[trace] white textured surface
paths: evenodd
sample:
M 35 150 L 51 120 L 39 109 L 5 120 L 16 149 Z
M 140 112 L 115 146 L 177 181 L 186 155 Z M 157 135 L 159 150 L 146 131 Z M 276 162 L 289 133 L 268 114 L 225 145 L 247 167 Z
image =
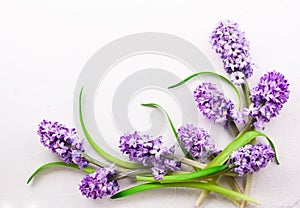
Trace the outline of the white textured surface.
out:
M 93 53 L 107 43 L 125 35 L 141 32 L 163 32 L 173 34 L 192 42 L 210 59 L 217 71 L 223 73 L 221 63 L 208 44 L 208 35 L 217 22 L 222 19 L 233 19 L 238 22 L 251 42 L 251 55 L 259 68 L 249 82 L 253 86 L 258 78 L 268 70 L 275 69 L 284 73 L 291 83 L 291 97 L 278 118 L 273 120 L 267 127 L 265 131 L 276 143 L 281 166 L 270 165 L 256 176 L 252 196 L 260 200 L 263 208 L 299 207 L 300 193 L 298 189 L 300 170 L 298 156 L 300 145 L 297 130 L 300 122 L 299 117 L 300 108 L 299 101 L 300 78 L 299 67 L 300 30 L 298 1 L 253 1 L 245 3 L 238 1 L 195 1 L 173 0 L 91 1 L 37 1 L 30 0 L 26 1 L 0 1 L 0 86 L 2 97 L 0 104 L 1 147 L 0 208 L 31 207 L 153 207 L 192 207 L 200 191 L 182 189 L 147 192 L 116 201 L 106 199 L 93 201 L 81 197 L 76 187 L 83 174 L 71 170 L 59 169 L 42 174 L 31 185 L 26 185 L 26 180 L 33 170 L 43 163 L 56 160 L 55 156 L 40 145 L 36 133 L 37 124 L 44 118 L 60 121 L 73 127 L 73 92 L 77 78 L 82 68 Z M 213 194 L 203 207 L 234 207 L 230 202 Z M 130 116 L 138 120 L 140 115 L 135 115 L 133 109 L 130 109 Z

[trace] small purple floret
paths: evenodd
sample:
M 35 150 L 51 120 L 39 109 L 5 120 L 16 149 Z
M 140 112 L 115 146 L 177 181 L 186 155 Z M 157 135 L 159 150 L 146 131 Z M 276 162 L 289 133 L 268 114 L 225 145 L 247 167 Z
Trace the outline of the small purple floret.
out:
M 96 199 L 115 194 L 120 188 L 119 184 L 118 183 L 115 179 L 116 175 L 116 172 L 113 167 L 105 167 L 103 168 L 97 169 L 96 172 L 86 175 L 81 181 L 79 188 L 82 194 L 88 198 Z

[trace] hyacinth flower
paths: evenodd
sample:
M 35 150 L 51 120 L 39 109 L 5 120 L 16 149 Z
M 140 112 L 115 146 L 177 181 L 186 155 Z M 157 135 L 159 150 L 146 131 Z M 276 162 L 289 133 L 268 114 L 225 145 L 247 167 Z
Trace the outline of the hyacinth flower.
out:
M 239 85 L 244 83 L 244 79 L 250 77 L 253 73 L 253 69 L 254 65 L 252 62 L 249 51 L 249 43 L 245 37 L 245 33 L 240 30 L 238 24 L 234 22 L 229 20 L 225 20 L 220 22 L 213 32 L 211 33 L 210 40 L 212 47 L 215 51 L 221 57 L 224 67 L 225 71 L 230 74 L 231 80 L 234 84 Z
M 70 129 L 63 125 L 58 123 L 59 122 L 54 122 L 43 120 L 40 124 L 37 132 L 40 137 L 40 140 L 42 144 L 60 157 L 64 162 L 69 164 L 72 163 L 77 164 L 81 168 L 86 168 L 89 162 L 84 158 L 83 158 L 81 153 L 85 152 L 83 145 L 83 140 L 80 140 L 78 134 L 74 128 Z
M 151 136 L 147 135 L 141 135 L 136 131 L 131 134 L 125 134 L 120 137 L 120 143 L 119 147 L 122 153 L 128 155 L 131 161 L 135 161 L 142 162 L 144 166 L 153 166 L 151 169 L 155 180 L 161 180 L 165 174 L 166 175 L 168 171 L 180 170 L 181 164 L 180 162 L 169 158 L 169 156 L 174 154 L 175 149 L 174 145 L 169 147 L 163 144 L 161 136 L 156 138 L 152 138 Z
M 252 102 L 249 107 L 245 111 L 245 115 L 250 115 L 253 119 L 253 123 L 254 127 L 264 129 L 264 123 L 269 122 L 272 118 L 277 116 L 282 108 L 284 103 L 286 103 L 289 97 L 290 92 L 289 89 L 289 83 L 281 73 L 274 71 L 269 72 L 261 77 L 259 83 L 251 92 L 251 97 Z
M 83 145 L 83 140 L 79 138 L 79 136 L 75 128 L 70 129 L 64 125 L 57 122 L 48 121 L 44 120 L 39 124 L 37 133 L 40 137 L 40 142 L 46 147 L 61 158 L 66 164 L 76 164 L 81 169 L 86 169 L 90 163 L 98 167 L 103 167 L 107 166 L 107 164 L 99 161 L 86 154 Z M 119 170 L 125 170 L 124 168 L 118 167 Z
M 199 160 L 203 163 L 210 155 L 214 155 L 217 151 L 216 151 L 214 142 L 208 133 L 204 128 L 198 128 L 192 125 L 188 124 L 181 126 L 178 130 L 178 135 L 183 146 L 187 151 L 194 159 Z
M 198 105 L 199 110 L 201 111 L 204 116 L 211 120 L 212 120 L 216 123 L 225 124 L 225 125 L 229 124 L 233 124 L 232 121 L 235 121 L 239 123 L 245 123 L 243 116 L 235 107 L 235 106 L 231 100 L 225 97 L 224 93 L 218 90 L 215 84 L 209 83 L 203 83 L 198 86 L 194 92 L 194 98 Z M 230 125 L 232 126 L 235 133 L 238 133 L 238 129 L 234 125 Z
M 268 163 L 274 160 L 275 155 L 274 150 L 269 146 L 271 145 L 267 145 L 260 143 L 255 145 L 249 144 L 248 144 L 243 147 L 241 147 L 236 151 L 232 153 L 229 160 L 229 164 L 235 165 L 234 166 L 233 171 L 239 174 L 240 178 L 241 177 L 246 174 L 253 174 L 251 173 L 257 172 L 261 169 L 267 166 Z
M 82 194 L 88 198 L 96 199 L 99 198 L 112 195 L 119 191 L 120 187 L 116 179 L 117 175 L 117 173 L 113 166 L 110 166 L 102 168 L 96 170 L 96 172 L 86 175 L 81 181 L 79 188 Z

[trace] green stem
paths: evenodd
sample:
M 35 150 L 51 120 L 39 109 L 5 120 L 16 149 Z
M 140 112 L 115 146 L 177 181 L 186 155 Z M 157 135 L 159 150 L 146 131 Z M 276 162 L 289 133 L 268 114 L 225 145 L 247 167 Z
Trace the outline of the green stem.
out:
M 253 122 L 255 121 L 253 120 L 255 119 L 251 118 L 240 132 L 237 136 L 237 137 L 245 133 L 250 130 L 251 130 Z
M 250 106 L 251 102 L 250 95 L 250 91 L 248 83 L 246 79 L 244 79 L 245 83 L 241 85 L 242 89 L 244 95 L 245 105 L 247 108 Z
M 242 193 L 242 191 L 240 187 L 236 181 L 233 177 L 226 177 L 228 180 L 229 184 L 233 190 L 234 190 L 239 193 Z
M 77 150 L 81 155 L 81 157 L 88 161 L 88 162 L 97 166 L 101 168 L 108 166 L 109 166 L 109 165 L 99 161 L 91 157 L 87 154 L 78 150 Z
M 232 131 L 235 137 L 236 136 L 240 133 L 240 132 L 236 124 L 232 119 L 228 118 L 228 124 L 232 130 Z
M 196 207 L 200 207 L 206 199 L 208 196 L 210 192 L 210 190 L 203 190 L 197 200 L 195 204 Z M 213 182 L 212 184 L 214 184 Z
M 180 157 L 175 155 L 172 155 L 168 156 L 164 156 L 170 159 L 178 160 L 179 161 L 187 165 L 200 169 L 204 169 L 206 166 L 206 164 L 202 163 L 199 162 L 194 160 L 183 157 Z
M 88 162 L 97 166 L 101 168 L 112 165 L 110 164 L 108 164 L 97 160 L 93 158 L 87 154 L 78 150 L 77 150 L 81 155 L 81 157 L 85 158 Z M 121 167 L 115 166 L 114 169 L 115 169 L 119 172 L 128 172 L 128 169 L 123 168 Z
M 242 194 L 242 192 L 239 186 L 236 181 L 235 181 L 233 177 L 227 177 L 228 180 L 227 181 L 230 186 L 232 189 L 233 190 L 237 192 Z M 238 208 L 240 206 L 240 202 L 236 200 L 231 199 L 235 204 Z
M 254 177 L 254 174 L 248 174 L 246 175 L 246 179 L 245 183 L 246 182 L 244 190 L 244 192 L 246 195 L 250 194 L 251 189 Z M 245 208 L 247 204 L 247 202 L 243 200 L 241 203 L 239 208 Z
M 145 174 L 150 175 L 152 174 L 152 171 L 149 169 L 136 169 L 138 170 L 133 170 L 125 172 L 118 174 L 118 175 L 116 179 L 117 180 L 122 179 L 128 177 L 143 177 L 138 175 L 143 175 Z

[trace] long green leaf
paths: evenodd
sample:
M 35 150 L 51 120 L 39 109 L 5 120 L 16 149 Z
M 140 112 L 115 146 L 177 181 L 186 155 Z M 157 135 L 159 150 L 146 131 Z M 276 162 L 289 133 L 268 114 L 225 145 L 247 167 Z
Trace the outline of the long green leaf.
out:
M 82 106 L 82 101 L 83 87 L 80 92 L 79 101 L 79 113 L 81 126 L 84 134 L 86 138 L 95 151 L 101 156 L 105 159 L 122 167 L 130 169 L 134 169 L 138 168 L 143 167 L 141 164 L 127 161 L 122 160 L 115 157 L 111 155 L 106 152 L 99 146 L 96 143 L 90 135 L 89 132 L 88 132 L 83 119 Z
M 238 108 L 240 111 L 241 105 L 241 96 L 236 86 L 229 80 L 223 76 L 217 73 L 211 72 L 198 72 L 200 73 L 196 73 L 188 77 L 182 81 L 174 85 L 168 87 L 169 89 L 177 87 L 184 84 L 191 79 L 198 76 L 203 75 L 210 75 L 219 78 L 224 81 L 230 86 L 232 87 L 232 88 L 235 92 L 238 98 Z
M 222 166 L 218 166 L 202 170 L 195 171 L 195 172 L 180 174 L 164 176 L 163 178 L 164 179 L 157 181 L 162 183 L 169 182 L 176 182 L 192 180 L 199 179 L 215 174 L 224 170 L 228 169 L 228 166 L 224 165 L 220 165 Z M 136 179 L 138 181 L 152 182 L 156 182 L 154 178 L 155 177 L 151 177 L 137 176 Z
M 183 182 L 179 183 L 163 183 L 165 184 L 157 183 L 149 183 L 140 185 L 121 191 L 117 193 L 110 198 L 114 199 L 119 198 L 134 194 L 140 192 L 153 189 L 164 188 L 180 187 L 193 188 L 207 190 L 215 192 L 226 196 L 230 198 L 241 199 L 256 204 L 260 204 L 258 201 L 251 197 L 220 186 L 219 185 L 215 185 L 199 182 Z
M 50 167 L 57 166 L 61 166 L 73 168 L 79 170 L 81 169 L 77 166 L 79 165 L 71 164 L 67 164 L 63 162 L 49 162 L 51 163 L 47 163 L 41 166 L 31 175 L 27 181 L 27 184 L 31 182 L 31 181 L 37 174 L 43 170 L 48 168 Z M 90 173 L 95 172 L 95 169 L 88 167 L 83 169 L 85 172 L 89 174 Z
M 177 141 L 177 142 L 182 150 L 186 157 L 190 159 L 193 159 L 187 151 L 182 145 L 176 130 L 170 117 L 166 110 L 159 105 L 155 103 L 146 103 L 144 104 L 140 104 L 143 106 L 152 107 L 160 109 L 166 116 L 168 120 L 174 135 Z
M 267 139 L 274 150 L 275 154 L 275 160 L 277 164 L 279 164 L 278 161 L 275 148 L 273 144 L 269 138 L 264 134 L 260 132 L 256 131 L 249 131 L 239 136 L 226 146 L 224 150 L 207 165 L 206 168 L 208 168 L 216 166 L 221 165 L 228 160 L 229 157 L 232 152 L 237 150 L 240 147 L 245 145 L 251 141 L 253 138 L 261 136 L 267 138 Z

